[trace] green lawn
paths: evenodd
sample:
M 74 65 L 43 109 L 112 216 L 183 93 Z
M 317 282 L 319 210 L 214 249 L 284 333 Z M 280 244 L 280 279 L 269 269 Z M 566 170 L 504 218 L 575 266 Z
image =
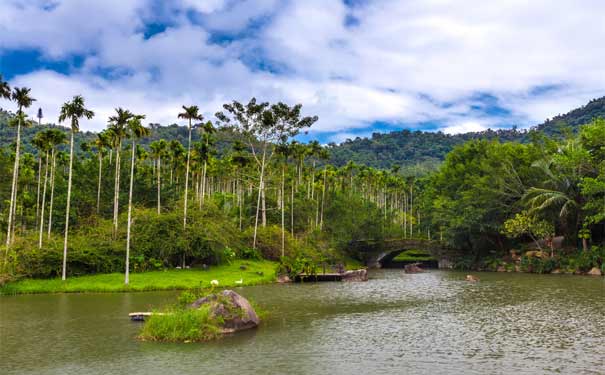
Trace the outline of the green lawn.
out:
M 418 262 L 427 261 L 431 261 L 436 260 L 429 253 L 421 250 L 417 250 L 411 249 L 413 250 L 408 250 L 404 251 L 396 256 L 392 261 L 413 261 Z
M 130 274 L 130 285 L 124 285 L 124 275 L 120 273 L 89 275 L 69 278 L 64 282 L 59 279 L 27 279 L 6 284 L 0 288 L 0 294 L 57 293 L 86 292 L 120 292 L 189 289 L 201 286 L 210 288 L 210 280 L 219 280 L 219 287 L 229 287 L 237 285 L 251 285 L 274 282 L 276 262 L 266 261 L 235 260 L 231 265 L 211 266 L 209 270 L 191 269 L 180 270 L 174 269 Z M 244 265 L 248 268 L 242 271 L 239 265 Z M 236 284 L 235 280 L 242 280 L 243 284 Z

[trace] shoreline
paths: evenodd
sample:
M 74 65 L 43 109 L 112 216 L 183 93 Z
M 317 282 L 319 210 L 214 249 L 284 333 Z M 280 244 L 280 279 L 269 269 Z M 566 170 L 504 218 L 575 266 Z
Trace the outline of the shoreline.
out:
M 88 293 L 114 293 L 183 290 L 191 289 L 200 287 L 205 288 L 210 287 L 210 280 L 218 280 L 220 288 L 240 286 L 248 286 L 264 284 L 270 284 L 275 282 L 275 270 L 277 262 L 265 260 L 237 260 L 228 265 L 211 266 L 208 270 L 198 269 L 169 269 L 130 274 L 130 285 L 123 284 L 124 273 L 96 274 L 70 277 L 63 281 L 59 278 L 47 279 L 26 279 L 10 282 L 0 287 L 0 296 L 6 296 L 28 294 Z M 239 268 L 244 265 L 246 269 Z

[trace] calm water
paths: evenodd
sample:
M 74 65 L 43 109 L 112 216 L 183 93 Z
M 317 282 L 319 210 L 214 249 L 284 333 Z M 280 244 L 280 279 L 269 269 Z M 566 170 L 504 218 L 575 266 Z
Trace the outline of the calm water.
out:
M 485 273 L 477 285 L 462 281 L 464 274 L 440 271 L 408 276 L 397 269 L 372 272 L 368 283 L 330 283 L 295 285 L 273 285 L 235 289 L 245 296 L 253 299 L 271 313 L 260 328 L 210 343 L 198 344 L 139 343 L 135 338 L 141 324 L 128 321 L 127 313 L 174 302 L 175 293 L 41 295 L 0 297 L 0 374 L 317 374 L 321 372 L 336 374 L 453 374 L 535 374 L 554 373 L 577 374 L 605 374 L 605 281 L 601 278 L 571 276 Z

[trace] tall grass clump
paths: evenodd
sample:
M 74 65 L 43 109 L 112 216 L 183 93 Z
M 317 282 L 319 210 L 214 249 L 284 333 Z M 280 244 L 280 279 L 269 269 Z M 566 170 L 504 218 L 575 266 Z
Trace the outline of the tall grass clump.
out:
M 216 317 L 211 314 L 211 305 L 204 305 L 197 309 L 188 309 L 176 308 L 168 310 L 164 313 L 153 315 L 146 321 L 139 337 L 143 340 L 148 341 L 187 342 L 195 342 L 206 341 L 218 338 L 222 336 L 222 331 L 221 326 L 223 322 L 221 317 Z

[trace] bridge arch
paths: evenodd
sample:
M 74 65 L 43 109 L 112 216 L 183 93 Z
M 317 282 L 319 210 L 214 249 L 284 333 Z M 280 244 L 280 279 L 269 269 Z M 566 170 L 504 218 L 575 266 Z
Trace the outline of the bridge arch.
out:
M 445 255 L 449 249 L 446 245 L 439 241 L 434 241 L 419 239 L 389 239 L 380 241 L 370 240 L 364 240 L 354 241 L 350 243 L 350 248 L 357 253 L 358 257 L 363 260 L 368 267 L 375 268 L 381 268 L 383 264 L 388 264 L 400 253 L 407 250 L 421 250 L 429 254 L 436 259 L 438 268 L 448 268 L 450 263 Z

